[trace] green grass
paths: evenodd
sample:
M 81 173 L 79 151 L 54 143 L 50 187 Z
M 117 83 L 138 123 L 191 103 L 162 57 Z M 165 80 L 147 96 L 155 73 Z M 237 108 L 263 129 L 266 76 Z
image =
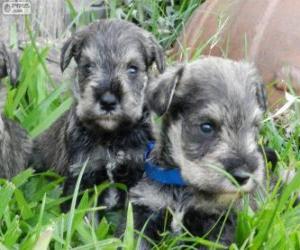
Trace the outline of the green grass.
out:
M 84 191 L 79 194 L 80 174 L 73 196 L 69 197 L 62 197 L 61 185 L 65 179 L 52 172 L 36 173 L 29 169 L 9 181 L 0 179 L 0 249 L 86 249 L 115 249 L 119 247 L 130 250 L 135 248 L 143 236 L 142 232 L 138 233 L 133 230 L 133 222 L 132 209 L 130 205 L 127 214 L 127 223 L 124 238 L 120 239 L 114 237 L 118 215 L 106 212 L 104 207 L 97 207 L 97 198 L 103 191 L 109 187 L 108 183 L 100 184 L 93 189 Z M 283 187 L 279 180 L 276 186 L 269 185 L 274 174 L 268 165 L 266 169 L 267 183 L 265 190 L 257 195 L 257 210 L 253 211 L 248 205 L 247 198 L 244 199 L 244 207 L 238 214 L 238 219 L 235 242 L 229 249 L 300 249 L 300 207 L 295 204 L 300 184 L 299 173 L 288 186 Z M 26 20 L 26 25 L 31 41 L 25 49 L 21 58 L 22 71 L 20 84 L 17 89 L 9 89 L 5 114 L 9 117 L 21 123 L 28 131 L 32 137 L 37 136 L 50 126 L 58 117 L 70 107 L 72 100 L 69 89 L 68 83 L 58 84 L 54 83 L 49 74 L 45 60 L 50 48 L 38 48 L 35 43 L 35 35 L 30 28 L 30 20 Z M 183 1 L 176 5 L 166 5 L 164 1 L 134 1 L 128 6 L 122 5 L 119 0 L 105 1 L 109 7 L 108 16 L 133 21 L 149 31 L 153 32 L 165 48 L 169 48 L 182 28 L 183 23 L 191 13 L 194 8 L 200 4 L 201 0 Z M 274 172 L 279 176 L 282 169 L 298 169 L 300 165 L 300 126 L 300 114 L 290 108 L 287 112 L 289 117 L 276 122 L 272 119 L 266 120 L 262 127 L 260 142 L 267 144 L 275 149 L 279 157 L 279 163 Z M 183 227 L 183 233 L 175 236 L 166 231 L 162 234 L 163 240 L 153 247 L 156 249 L 179 249 L 178 242 L 189 242 L 185 249 L 196 249 L 196 244 L 201 244 L 211 249 L 226 249 L 217 242 L 210 242 L 206 238 L 193 237 Z M 79 27 L 95 19 L 92 13 L 87 16 L 83 10 L 77 11 L 73 8 L 72 1 L 66 1 L 74 23 Z M 72 203 L 70 212 L 63 214 L 60 210 L 60 204 L 69 199 Z M 197 56 L 201 54 L 203 46 L 199 46 Z M 95 217 L 97 213 L 101 214 L 98 223 Z M 135 232 L 139 237 L 134 237 Z

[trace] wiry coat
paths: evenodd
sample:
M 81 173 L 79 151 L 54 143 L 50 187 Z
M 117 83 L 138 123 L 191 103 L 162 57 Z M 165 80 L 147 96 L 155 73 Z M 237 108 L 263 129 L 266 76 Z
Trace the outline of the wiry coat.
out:
M 157 138 L 157 142 L 150 156 L 151 161 L 163 168 L 179 168 L 182 176 L 187 185 L 182 187 L 173 185 L 161 184 L 145 176 L 136 186 L 130 189 L 130 200 L 133 204 L 136 229 L 140 230 L 145 226 L 145 234 L 154 240 L 158 240 L 165 226 L 173 233 L 179 233 L 182 229 L 181 224 L 194 235 L 203 236 L 210 232 L 206 237 L 212 240 L 216 240 L 219 234 L 222 222 L 222 217 L 230 206 L 231 202 L 237 201 L 242 193 L 251 193 L 264 181 L 264 165 L 263 158 L 257 143 L 257 137 L 263 112 L 266 108 L 265 97 L 260 78 L 253 65 L 243 62 L 236 62 L 224 59 L 211 57 L 202 59 L 186 65 L 179 65 L 161 75 L 154 83 L 149 85 L 148 95 L 149 107 L 159 115 L 162 115 L 162 123 Z M 219 241 L 228 245 L 233 239 L 234 233 L 234 214 L 231 214 Z M 149 249 L 149 244 L 143 240 L 140 249 Z M 172 215 L 166 220 L 166 213 L 170 208 Z M 219 223 L 214 227 L 219 218 Z
M 1 115 L 0 118 L 0 177 L 9 179 L 13 177 L 23 170 L 28 166 L 30 158 L 32 146 L 31 140 L 29 138 L 25 129 L 13 121 L 7 119 Z
M 87 165 L 82 182 L 82 188 L 91 187 L 106 180 L 112 183 L 119 182 L 131 187 L 141 177 L 143 154 L 147 141 L 151 138 L 148 113 L 145 107 L 144 97 L 147 84 L 151 75 L 151 67 L 154 62 L 161 73 L 164 68 L 164 60 L 163 51 L 151 35 L 133 24 L 123 21 L 112 21 L 102 20 L 92 24 L 77 32 L 66 42 L 62 49 L 61 64 L 62 71 L 66 68 L 73 57 L 77 65 L 73 85 L 74 103 L 71 109 L 55 122 L 52 127 L 35 140 L 35 161 L 38 169 L 52 169 L 67 177 L 65 185 L 65 193 L 67 194 L 73 191 L 73 185 L 83 165 L 87 161 Z M 120 192 L 110 188 L 105 204 L 112 207 L 120 203 Z
M 26 131 L 13 121 L 9 120 L 2 115 L 4 103 L 5 98 L 3 94 L 0 106 L 0 173 L 0 177 L 9 179 L 16 175 L 23 170 L 28 166 L 31 153 L 31 149 L 32 145 L 30 138 L 28 136 Z M 17 84 L 19 73 L 19 63 L 16 54 L 8 51 L 3 43 L 0 42 L 0 79 L 8 76 L 10 77 L 10 81 L 13 85 Z M 0 91 L 4 91 L 6 89 L 1 88 L 3 86 L 0 86 Z
M 87 162 L 87 166 L 81 184 L 81 189 L 90 188 L 94 185 L 98 185 L 105 181 L 109 181 L 112 183 L 122 183 L 129 187 L 133 186 L 141 178 L 143 171 L 142 164 L 145 147 L 151 136 L 147 112 L 138 123 L 127 128 L 124 124 L 124 130 L 118 131 L 111 133 L 95 130 L 91 130 L 84 125 L 73 112 L 74 107 L 68 112 L 67 112 L 55 122 L 47 132 L 38 137 L 35 143 L 35 164 L 39 164 L 39 170 L 53 169 L 62 175 L 67 177 L 64 187 L 64 194 L 71 194 L 74 190 L 74 186 L 80 171 L 84 164 Z M 124 204 L 125 194 L 110 188 L 109 195 L 104 195 L 104 204 L 111 208 Z

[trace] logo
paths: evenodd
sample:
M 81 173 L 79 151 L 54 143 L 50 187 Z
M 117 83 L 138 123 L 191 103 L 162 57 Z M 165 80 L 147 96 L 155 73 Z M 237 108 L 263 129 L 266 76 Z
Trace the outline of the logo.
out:
M 25 0 L 21 1 L 20 1 L 14 0 L 16 1 L 7 1 L 2 3 L 2 13 L 5 15 L 30 15 L 31 13 L 31 4 L 30 2 Z

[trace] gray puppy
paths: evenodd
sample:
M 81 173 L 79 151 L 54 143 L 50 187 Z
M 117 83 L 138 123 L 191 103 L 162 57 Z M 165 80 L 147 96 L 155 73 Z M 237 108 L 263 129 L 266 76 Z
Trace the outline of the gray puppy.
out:
M 162 49 L 154 39 L 151 34 L 131 23 L 124 21 L 114 21 L 103 20 L 91 24 L 77 32 L 63 45 L 61 57 L 61 68 L 63 72 L 73 57 L 77 65 L 73 87 L 74 104 L 50 129 L 35 140 L 35 159 L 37 166 L 41 169 L 52 169 L 67 177 L 64 188 L 65 195 L 73 192 L 74 184 L 81 169 L 85 162 L 88 161 L 82 183 L 82 188 L 90 187 L 106 180 L 125 184 L 130 187 L 141 177 L 142 171 L 143 152 L 147 142 L 151 138 L 148 114 L 145 108 L 145 90 L 151 74 L 151 66 L 155 63 L 161 73 L 164 69 L 164 57 Z M 105 204 L 113 208 L 125 197 L 113 189 L 109 189 L 109 195 L 105 196 Z
M 32 144 L 31 141 L 27 135 L 26 131 L 14 122 L 4 117 L 2 113 L 5 100 L 4 95 L 1 95 L 0 116 L 0 178 L 11 178 L 23 170 L 28 166 L 31 152 L 31 148 Z M 0 42 L 0 79 L 9 76 L 10 78 L 10 82 L 15 86 L 17 85 L 19 73 L 19 65 L 18 58 L 16 54 L 7 50 L 6 46 Z M 1 84 L 0 88 L 2 93 L 6 93 L 5 92 Z
M 230 60 L 212 57 L 208 57 L 186 65 L 181 65 L 173 68 L 161 75 L 154 83 L 149 85 L 149 105 L 158 115 L 162 115 L 162 122 L 156 144 L 153 149 L 149 149 L 145 165 L 146 175 L 137 185 L 130 190 L 130 199 L 134 206 L 135 226 L 140 231 L 146 223 L 144 234 L 155 240 L 159 240 L 159 233 L 166 227 L 174 233 L 181 231 L 181 223 L 194 235 L 202 236 L 212 230 L 207 238 L 216 240 L 220 229 L 220 223 L 213 228 L 220 216 L 224 213 L 231 203 L 239 198 L 242 193 L 251 193 L 264 179 L 264 161 L 257 142 L 259 128 L 266 106 L 264 93 L 260 78 L 254 66 L 245 62 L 235 62 Z M 232 240 L 234 231 L 234 221 L 228 220 L 220 242 L 228 243 Z M 166 219 L 166 212 L 170 208 L 172 212 L 171 220 Z M 149 249 L 145 240 L 139 248 L 143 249 Z

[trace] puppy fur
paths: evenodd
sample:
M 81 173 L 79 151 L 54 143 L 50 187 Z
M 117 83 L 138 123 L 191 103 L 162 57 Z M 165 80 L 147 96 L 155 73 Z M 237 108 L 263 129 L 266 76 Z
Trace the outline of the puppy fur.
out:
M 16 175 L 27 167 L 29 163 L 30 154 L 31 154 L 32 143 L 27 135 L 26 131 L 13 121 L 8 119 L 3 116 L 3 108 L 5 101 L 5 95 L 2 95 L 0 107 L 0 173 L 0 177 L 9 179 Z M 18 58 L 16 54 L 7 50 L 6 46 L 0 42 L 0 79 L 9 76 L 10 78 L 10 82 L 15 86 L 17 85 L 19 73 L 19 65 Z M 6 93 L 5 89 L 1 84 L 0 88 L 1 92 L 5 94 Z
M 152 72 L 151 67 L 154 63 L 161 73 L 164 69 L 164 56 L 161 48 L 151 34 L 131 23 L 124 21 L 114 21 L 103 20 L 91 24 L 77 32 L 63 45 L 61 57 L 61 70 L 65 70 L 73 57 L 77 65 L 73 87 L 74 103 L 70 109 L 52 125 L 52 127 L 36 139 L 34 149 L 36 166 L 41 170 L 50 168 L 67 177 L 64 188 L 66 194 L 73 192 L 74 184 L 83 165 L 87 161 L 87 165 L 82 182 L 82 188 L 87 188 L 107 180 L 112 183 L 117 182 L 131 186 L 135 184 L 142 174 L 142 168 L 143 154 L 147 141 L 151 138 L 149 116 L 148 112 L 145 107 L 145 90 Z M 125 196 L 113 189 L 109 189 L 104 201 L 107 206 L 112 207 L 119 203 Z
M 158 114 L 162 116 L 162 121 L 155 147 L 150 156 L 151 160 L 158 165 L 167 168 L 179 167 L 181 174 L 187 185 L 183 187 L 158 183 L 146 176 L 134 187 L 130 191 L 130 199 L 133 204 L 136 229 L 141 230 L 147 221 L 144 233 L 154 240 L 158 240 L 166 221 L 170 231 L 177 234 L 181 229 L 182 223 L 192 234 L 203 236 L 210 230 L 233 202 L 238 200 L 242 193 L 251 193 L 264 181 L 264 161 L 257 143 L 259 128 L 266 107 L 265 96 L 261 80 L 255 68 L 252 64 L 213 57 L 209 57 L 184 65 L 180 65 L 172 68 L 160 76 L 154 83 L 149 85 L 148 95 L 149 107 Z M 220 241 L 228 245 L 233 239 L 234 227 L 234 215 L 228 219 Z M 218 223 L 206 238 L 216 240 L 222 223 Z M 171 210 L 173 215 L 170 220 L 165 220 L 166 210 Z M 150 247 L 144 240 L 139 249 L 146 249 Z

